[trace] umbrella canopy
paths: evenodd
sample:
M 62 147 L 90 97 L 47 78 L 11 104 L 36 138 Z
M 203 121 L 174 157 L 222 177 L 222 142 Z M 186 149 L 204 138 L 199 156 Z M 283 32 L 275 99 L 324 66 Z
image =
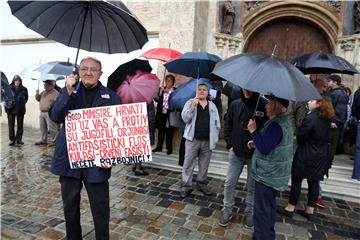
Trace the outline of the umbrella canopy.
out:
M 152 103 L 153 99 L 157 96 L 159 88 L 160 81 L 155 74 L 145 72 L 141 72 L 129 77 L 125 79 L 117 89 L 116 93 L 121 97 L 122 103 L 126 104 L 127 103 L 136 103 L 141 102 Z
M 128 76 L 133 75 L 135 74 L 137 70 L 142 70 L 141 71 L 150 73 L 152 70 L 152 68 L 147 60 L 134 59 L 130 61 L 122 64 L 109 76 L 107 86 L 115 91 L 117 90 L 117 89 L 126 78 Z
M 174 58 L 178 57 L 182 55 L 182 53 L 172 49 L 166 48 L 153 48 L 143 53 L 140 57 L 142 57 L 148 59 L 152 59 L 159 60 L 165 62 L 166 62 Z
M 179 74 L 190 77 L 197 78 L 209 77 L 210 74 L 218 61 L 219 63 L 222 59 L 216 55 L 210 54 L 206 52 L 187 52 L 179 57 L 168 62 L 164 64 L 165 68 L 170 72 Z
M 54 62 L 50 62 L 43 64 L 42 64 L 37 68 L 34 70 L 43 73 L 51 74 L 62 75 L 66 76 L 71 74 L 73 72 L 74 64 L 69 62 L 65 62 L 53 61 Z M 79 66 L 77 65 L 76 67 L 78 68 Z
M 14 96 L 12 92 L 7 78 L 5 74 L 1 71 L 0 70 L 1 76 L 1 102 L 5 100 L 6 99 L 10 99 L 14 98 Z
M 41 68 L 41 64 L 34 64 L 25 68 L 21 71 L 19 75 L 24 78 L 30 78 L 33 80 L 38 80 L 42 81 L 49 80 L 62 80 L 66 78 L 62 75 L 54 74 L 50 74 L 45 72 L 41 72 L 37 70 L 40 66 Z
M 244 53 L 229 58 L 217 64 L 213 72 L 213 74 L 217 75 L 245 89 L 263 94 L 270 95 L 289 100 L 298 101 L 303 101 L 322 98 L 310 81 L 304 74 L 290 63 L 277 58 L 273 56 L 255 53 Z
M 198 84 L 205 83 L 208 87 L 209 89 L 213 88 L 210 81 L 208 79 L 204 78 L 199 78 L 201 79 L 192 79 L 181 85 L 170 95 L 169 102 L 169 107 L 172 108 L 178 109 L 182 109 L 187 101 L 192 98 L 196 97 L 197 86 Z
M 29 28 L 49 39 L 59 42 L 68 46 L 93 52 L 112 53 L 124 53 L 139 49 L 148 41 L 146 29 L 142 25 L 121 1 L 21 1 L 8 1 L 12 14 L 16 17 Z M 75 63 L 77 63 L 77 54 Z
M 315 53 L 305 54 L 301 55 L 291 60 L 290 62 L 305 74 L 327 74 L 336 73 L 347 74 L 352 75 L 356 73 L 359 73 L 354 66 L 344 59 L 340 57 L 333 54 L 320 52 L 313 52 Z

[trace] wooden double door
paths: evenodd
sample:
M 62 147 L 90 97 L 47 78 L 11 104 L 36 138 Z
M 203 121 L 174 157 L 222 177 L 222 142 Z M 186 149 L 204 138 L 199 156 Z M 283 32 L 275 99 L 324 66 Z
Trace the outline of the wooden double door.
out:
M 253 52 L 271 54 L 273 51 L 275 45 L 277 46 L 275 52 L 276 56 L 285 60 L 289 60 L 299 55 L 316 51 L 329 52 L 333 52 L 330 43 L 325 34 L 321 29 L 310 22 L 295 18 L 283 18 L 281 19 L 275 20 L 265 24 L 254 32 L 245 45 L 244 52 Z

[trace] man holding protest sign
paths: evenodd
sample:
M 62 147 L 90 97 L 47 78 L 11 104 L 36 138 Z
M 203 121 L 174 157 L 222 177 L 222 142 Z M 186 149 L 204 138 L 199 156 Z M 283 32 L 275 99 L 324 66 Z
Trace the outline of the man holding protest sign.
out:
M 109 239 L 109 220 L 110 216 L 109 201 L 109 185 L 108 180 L 111 175 L 111 164 L 106 163 L 102 163 L 101 167 L 97 167 L 74 169 L 70 168 L 65 128 L 64 124 L 57 138 L 55 151 L 52 159 L 51 172 L 56 175 L 60 175 L 60 180 L 66 226 L 67 239 L 82 239 L 80 220 L 80 201 L 81 197 L 80 193 L 84 183 L 88 195 L 94 222 L 95 228 L 96 239 Z M 57 123 L 64 123 L 68 110 L 117 105 L 121 103 L 120 97 L 116 93 L 102 85 L 99 79 L 102 74 L 102 67 L 100 61 L 88 56 L 81 61 L 79 70 L 80 82 L 77 83 L 77 76 L 71 75 L 66 79 L 66 88 L 61 89 L 59 96 L 50 110 L 50 119 Z

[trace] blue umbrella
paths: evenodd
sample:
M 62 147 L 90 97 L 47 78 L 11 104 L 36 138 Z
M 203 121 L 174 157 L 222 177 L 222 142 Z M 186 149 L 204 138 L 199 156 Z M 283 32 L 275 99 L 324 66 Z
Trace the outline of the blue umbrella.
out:
M 196 97 L 196 92 L 197 86 L 198 84 L 205 83 L 208 87 L 210 90 L 212 87 L 210 80 L 209 80 L 205 78 L 201 78 L 199 79 L 192 79 L 178 87 L 170 96 L 169 103 L 169 107 L 172 108 L 178 109 L 182 109 L 187 101 L 192 98 Z
M 219 62 L 223 59 L 215 55 L 204 52 L 187 52 L 179 57 L 168 62 L 164 64 L 165 68 L 170 72 L 179 74 L 190 77 L 197 78 L 209 77 L 210 74 L 214 68 L 217 62 Z

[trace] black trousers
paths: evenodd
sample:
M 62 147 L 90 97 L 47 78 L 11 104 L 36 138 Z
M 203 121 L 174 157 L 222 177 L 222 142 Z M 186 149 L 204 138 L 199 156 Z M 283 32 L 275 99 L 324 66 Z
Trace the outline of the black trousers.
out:
M 168 114 L 158 113 L 160 114 L 157 119 L 159 121 L 155 124 L 157 124 L 158 134 L 158 139 L 156 148 L 158 149 L 162 149 L 164 140 L 166 136 L 166 149 L 170 151 L 172 151 L 173 147 L 173 133 L 174 129 L 172 126 L 166 127 L 166 123 L 168 119 Z
M 62 198 L 63 199 L 64 213 L 65 218 L 67 239 L 80 240 L 82 239 L 82 235 L 80 221 L 80 203 L 81 197 L 80 193 L 84 183 L 87 192 L 95 227 L 96 240 L 109 240 L 109 221 L 110 217 L 109 198 L 109 185 L 108 181 L 100 183 L 88 183 L 82 176 L 82 179 L 61 176 L 60 178 Z
M 18 115 L 10 113 L 7 113 L 8 120 L 9 136 L 9 140 L 12 141 L 20 141 L 22 140 L 23 132 L 23 126 L 24 114 Z M 17 121 L 17 125 L 16 136 L 15 134 L 15 120 Z
M 308 187 L 308 192 L 307 196 L 308 200 L 307 205 L 311 207 L 315 207 L 316 205 L 316 201 L 318 197 L 319 193 L 319 182 L 320 181 L 316 180 L 307 179 Z M 298 201 L 301 191 L 301 186 L 303 179 L 302 177 L 299 177 L 292 175 L 291 189 L 289 199 L 289 203 L 293 205 L 296 205 Z
M 276 214 L 276 196 L 278 191 L 263 184 L 256 181 L 255 182 L 254 209 L 254 227 L 253 240 L 275 240 L 275 231 L 274 226 L 275 228 Z

